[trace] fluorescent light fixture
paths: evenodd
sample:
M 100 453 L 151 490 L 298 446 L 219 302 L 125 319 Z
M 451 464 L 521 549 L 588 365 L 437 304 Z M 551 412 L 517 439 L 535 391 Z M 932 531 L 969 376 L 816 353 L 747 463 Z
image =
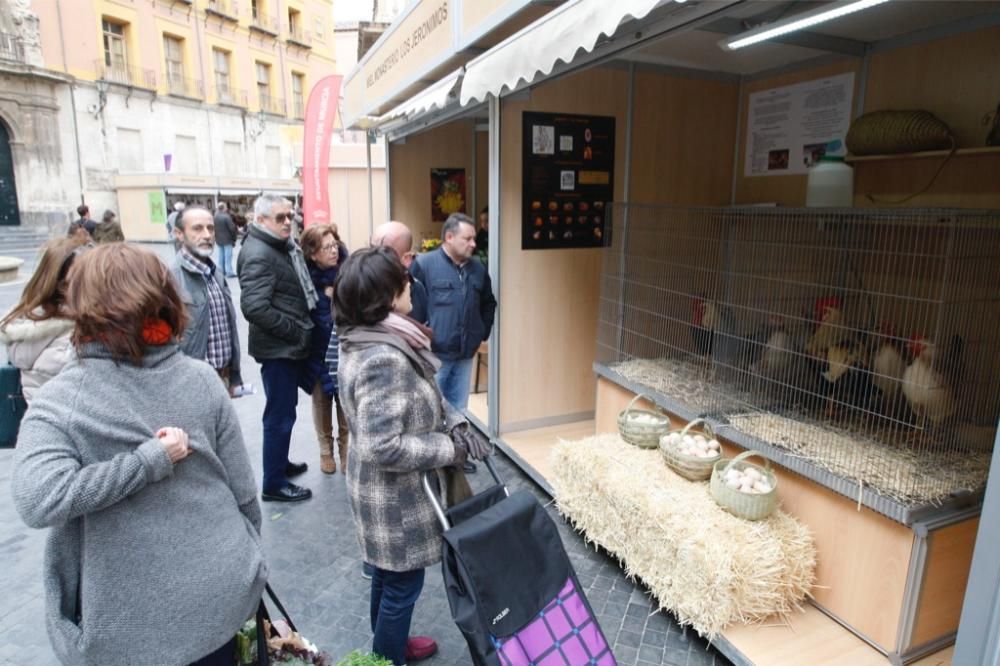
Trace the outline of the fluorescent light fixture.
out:
M 852 2 L 834 2 L 832 8 L 828 5 L 805 13 L 794 16 L 783 22 L 765 25 L 719 42 L 725 49 L 734 50 L 772 39 L 792 32 L 801 30 L 887 2 L 889 0 L 859 0 Z

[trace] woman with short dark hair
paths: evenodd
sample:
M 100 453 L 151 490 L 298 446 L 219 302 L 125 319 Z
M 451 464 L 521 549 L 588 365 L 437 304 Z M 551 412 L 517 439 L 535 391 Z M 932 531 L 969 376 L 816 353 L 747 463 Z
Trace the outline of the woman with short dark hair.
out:
M 365 562 L 373 566 L 370 613 L 374 651 L 396 664 L 411 663 L 435 653 L 437 645 L 428 637 L 407 638 L 414 606 L 422 588 L 425 568 L 441 560 L 441 528 L 420 483 L 423 471 L 434 471 L 444 488 L 443 468 L 464 462 L 470 449 L 475 450 L 465 419 L 444 401 L 433 376 L 441 362 L 430 352 L 431 330 L 405 316 L 411 309 L 408 273 L 392 250 L 383 246 L 357 250 L 340 269 L 333 300 L 341 346 L 339 373 L 340 395 L 351 431 L 351 453 L 348 460 L 347 485 L 359 541 Z
M 339 242 L 333 224 L 311 224 L 300 237 L 300 243 L 317 296 L 316 306 L 309 313 L 314 324 L 310 354 L 304 365 L 304 388 L 311 389 L 314 425 L 320 449 L 320 470 L 327 474 L 334 474 L 337 470 L 334 450 L 338 447 L 341 467 L 345 474 L 348 448 L 348 428 L 341 404 L 337 397 L 338 389 L 336 370 L 331 371 L 326 362 L 329 347 L 336 336 L 332 308 L 332 298 L 339 265 L 348 258 L 347 248 Z M 337 445 L 335 448 L 332 427 L 332 416 L 335 407 L 338 423 Z
M 235 635 L 257 606 L 268 574 L 259 538 L 261 518 L 252 471 L 230 397 L 210 365 L 185 356 L 176 346 L 186 324 L 186 313 L 168 270 L 154 253 L 125 243 L 100 246 L 77 257 L 68 276 L 67 308 L 75 327 L 72 339 L 78 358 L 39 390 L 21 425 L 11 486 L 16 509 L 31 528 L 50 527 L 44 573 L 48 632 L 57 656 L 66 664 L 232 664 Z

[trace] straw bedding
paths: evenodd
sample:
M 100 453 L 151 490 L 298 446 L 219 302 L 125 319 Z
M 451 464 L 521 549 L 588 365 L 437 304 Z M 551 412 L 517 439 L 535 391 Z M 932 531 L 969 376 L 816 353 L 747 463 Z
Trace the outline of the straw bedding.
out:
M 710 411 L 715 412 L 736 412 L 745 410 L 748 396 L 732 387 L 719 385 L 717 380 L 706 366 L 678 359 L 635 359 L 614 364 L 609 367 L 626 379 L 646 386 L 663 395 L 672 397 L 694 412 Z
M 737 430 L 771 443 L 807 460 L 836 475 L 872 488 L 881 494 L 907 505 L 917 505 L 940 502 L 959 490 L 977 490 L 985 485 L 991 461 L 990 449 L 965 453 L 943 450 L 916 450 L 890 445 L 861 431 L 849 431 L 819 424 L 813 424 L 775 414 L 757 413 L 731 416 L 729 421 Z M 993 429 L 986 428 L 987 437 Z
M 785 615 L 798 608 L 814 583 L 816 552 L 812 536 L 805 527 L 779 509 L 769 518 L 758 522 L 744 521 L 725 512 L 712 501 L 707 483 L 686 481 L 668 469 L 657 450 L 642 450 L 624 443 L 617 435 L 602 435 L 578 441 L 562 441 L 552 450 L 553 485 L 559 510 L 591 541 L 602 546 L 622 561 L 628 576 L 641 578 L 664 609 L 671 611 L 682 624 L 691 626 L 710 641 L 731 622 L 759 622 L 775 614 Z

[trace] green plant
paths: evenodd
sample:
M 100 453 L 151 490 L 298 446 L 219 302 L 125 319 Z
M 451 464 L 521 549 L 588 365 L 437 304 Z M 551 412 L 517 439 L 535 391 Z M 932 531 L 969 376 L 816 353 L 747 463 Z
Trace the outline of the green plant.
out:
M 362 653 L 355 650 L 338 662 L 336 666 L 393 666 L 392 662 L 378 655 L 371 653 Z

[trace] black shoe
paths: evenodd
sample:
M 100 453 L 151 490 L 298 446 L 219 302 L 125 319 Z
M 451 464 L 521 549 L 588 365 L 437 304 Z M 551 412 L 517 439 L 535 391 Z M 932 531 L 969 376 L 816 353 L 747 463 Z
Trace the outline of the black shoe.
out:
M 312 490 L 290 483 L 279 490 L 274 492 L 262 492 L 261 499 L 266 502 L 274 501 L 281 502 L 297 502 L 307 500 L 312 497 Z
M 307 463 L 304 462 L 300 463 L 294 463 L 290 462 L 286 465 L 285 472 L 285 476 L 288 478 L 293 478 L 302 475 L 307 471 L 308 467 Z
M 467 474 L 476 473 L 478 469 L 475 463 L 471 462 L 465 462 L 462 467 L 464 472 Z

